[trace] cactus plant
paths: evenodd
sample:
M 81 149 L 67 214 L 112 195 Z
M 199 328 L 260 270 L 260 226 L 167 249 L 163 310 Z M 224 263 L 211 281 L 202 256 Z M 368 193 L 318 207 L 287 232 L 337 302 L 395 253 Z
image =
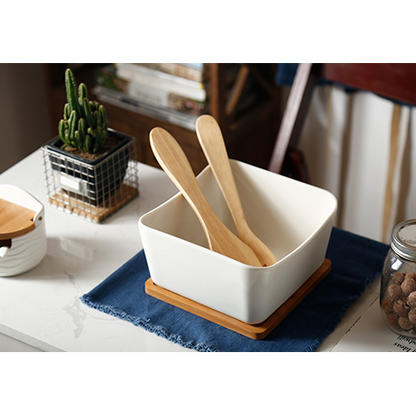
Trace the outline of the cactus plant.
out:
M 88 93 L 86 85 L 82 83 L 78 87 L 72 71 L 68 68 L 65 73 L 65 82 L 67 101 L 64 107 L 64 117 L 60 120 L 58 128 L 59 134 L 64 144 L 62 148 L 71 147 L 91 153 L 97 153 L 102 150 L 107 134 L 108 122 L 105 108 L 96 101 L 90 101 L 88 98 Z

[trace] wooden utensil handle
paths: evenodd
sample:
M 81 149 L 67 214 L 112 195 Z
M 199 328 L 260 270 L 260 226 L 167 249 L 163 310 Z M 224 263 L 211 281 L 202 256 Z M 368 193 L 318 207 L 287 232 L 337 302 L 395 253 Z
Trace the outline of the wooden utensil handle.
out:
M 212 225 L 213 212 L 206 199 L 196 179 L 191 166 L 185 154 L 180 146 L 174 138 L 166 131 L 160 128 L 154 128 L 150 133 L 150 142 L 152 150 L 159 163 L 187 200 L 199 218 L 204 227 L 210 228 Z
M 201 115 L 196 122 L 196 129 L 198 138 L 201 146 L 208 161 L 212 168 L 213 173 L 220 187 L 237 227 L 246 222 L 244 213 L 230 164 L 227 151 L 219 125 L 213 117 L 209 115 Z M 202 131 L 204 135 L 202 140 L 201 133 Z

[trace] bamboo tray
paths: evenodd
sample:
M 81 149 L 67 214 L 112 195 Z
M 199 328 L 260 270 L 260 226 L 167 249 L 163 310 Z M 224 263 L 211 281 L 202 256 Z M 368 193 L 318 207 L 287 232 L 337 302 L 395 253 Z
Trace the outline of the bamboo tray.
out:
M 158 286 L 149 278 L 145 284 L 145 290 L 147 294 L 165 302 L 208 320 L 231 330 L 247 337 L 257 340 L 263 339 L 279 325 L 301 302 L 329 273 L 331 269 L 331 261 L 326 258 L 321 266 L 292 296 L 269 317 L 264 322 L 254 325 L 249 324 L 236 319 L 210 308 Z

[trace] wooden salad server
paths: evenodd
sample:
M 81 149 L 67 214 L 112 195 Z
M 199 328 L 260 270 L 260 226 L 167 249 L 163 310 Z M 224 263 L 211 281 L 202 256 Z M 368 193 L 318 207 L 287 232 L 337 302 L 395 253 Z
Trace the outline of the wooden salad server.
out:
M 263 266 L 269 266 L 274 264 L 278 261 L 271 251 L 252 231 L 247 223 L 238 192 L 232 172 L 225 144 L 220 128 L 215 118 L 209 115 L 202 115 L 197 119 L 196 128 L 198 139 L 228 206 L 236 226 L 237 230 L 237 236 L 249 246 L 255 253 Z
M 203 228 L 207 238 L 210 249 L 214 251 L 246 264 L 259 267 L 262 266 L 252 249 L 243 242 L 226 227 L 215 214 L 205 197 L 196 179 L 191 166 L 185 154 L 180 146 L 177 142 L 166 130 L 156 127 L 150 133 L 150 144 L 153 152 L 160 165 L 180 191 L 195 212 Z

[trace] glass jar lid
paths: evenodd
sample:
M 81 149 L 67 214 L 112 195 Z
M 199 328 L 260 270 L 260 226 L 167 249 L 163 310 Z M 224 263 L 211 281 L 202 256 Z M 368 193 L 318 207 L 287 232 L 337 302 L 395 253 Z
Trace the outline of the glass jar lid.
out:
M 407 260 L 411 261 L 416 262 L 416 219 L 408 220 L 398 224 L 394 229 L 392 235 L 391 247 L 398 255 Z

